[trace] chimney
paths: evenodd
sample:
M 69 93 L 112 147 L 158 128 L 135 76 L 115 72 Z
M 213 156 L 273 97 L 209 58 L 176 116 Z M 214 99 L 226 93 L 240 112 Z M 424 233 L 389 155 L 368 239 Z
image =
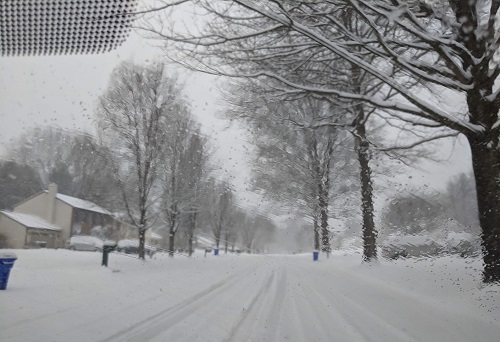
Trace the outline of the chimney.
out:
M 57 184 L 52 183 L 48 186 L 47 211 L 47 221 L 51 223 L 54 223 L 55 215 L 56 198 L 57 192 L 58 189 Z

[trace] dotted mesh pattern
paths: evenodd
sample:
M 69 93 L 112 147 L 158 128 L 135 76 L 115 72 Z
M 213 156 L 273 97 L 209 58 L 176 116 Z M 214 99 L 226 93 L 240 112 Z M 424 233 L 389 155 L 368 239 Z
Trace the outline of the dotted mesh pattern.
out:
M 137 0 L 0 0 L 0 56 L 33 55 L 80 54 L 102 53 L 114 49 L 123 43 L 129 34 L 131 24 L 134 19 L 132 12 L 136 11 Z

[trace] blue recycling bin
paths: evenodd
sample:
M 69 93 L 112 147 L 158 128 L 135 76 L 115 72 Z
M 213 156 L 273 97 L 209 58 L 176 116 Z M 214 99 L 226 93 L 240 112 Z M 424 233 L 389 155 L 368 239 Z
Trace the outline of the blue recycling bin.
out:
M 216 248 L 214 250 L 214 256 L 218 256 L 219 254 L 219 250 L 220 249 Z
M 318 261 L 319 255 L 319 251 L 315 250 L 314 252 L 313 250 L 313 261 Z
M 10 272 L 13 266 L 15 261 L 17 260 L 17 256 L 14 253 L 10 252 L 0 252 L 0 290 L 6 290 Z

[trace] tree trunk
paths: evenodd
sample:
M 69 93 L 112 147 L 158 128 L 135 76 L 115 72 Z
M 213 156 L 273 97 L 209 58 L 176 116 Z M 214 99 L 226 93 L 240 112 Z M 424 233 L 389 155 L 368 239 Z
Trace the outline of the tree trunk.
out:
M 362 217 L 363 253 L 363 261 L 369 261 L 377 259 L 376 239 L 377 235 L 374 222 L 373 193 L 371 170 L 369 165 L 370 157 L 369 143 L 366 137 L 366 116 L 363 104 L 359 103 L 355 106 L 355 119 L 354 124 L 355 134 L 355 148 L 360 166 L 361 201 Z M 351 64 L 352 83 L 353 91 L 358 94 L 364 94 L 363 87 L 363 73 L 359 66 Z
M 376 239 L 377 234 L 374 223 L 373 212 L 373 193 L 371 173 L 371 169 L 369 165 L 369 144 L 366 139 L 364 122 L 364 116 L 360 115 L 357 119 L 356 130 L 356 150 L 360 167 L 361 198 L 362 200 L 362 217 L 363 247 L 363 261 L 370 261 L 377 258 Z
M 483 281 L 487 283 L 500 282 L 500 153 L 497 149 L 498 141 L 489 141 L 485 135 L 481 138 L 468 137 L 471 149 L 473 168 L 475 177 L 477 196 L 479 219 L 482 231 L 481 237 L 482 241 L 483 261 L 484 266 L 483 275 Z
M 250 254 L 251 254 L 252 250 L 251 245 L 251 243 L 250 243 L 246 245 L 247 253 Z
M 319 234 L 320 228 L 318 223 L 318 219 L 315 212 L 313 221 L 314 233 L 314 249 L 318 251 L 320 250 L 320 232 Z
M 141 259 L 145 260 L 145 229 L 144 229 L 142 224 L 141 223 L 141 228 L 139 228 L 139 235 L 138 233 L 139 242 L 138 255 L 139 259 Z
M 321 233 L 321 250 L 329 255 L 330 251 L 330 246 L 328 226 L 328 205 L 329 193 L 327 187 L 329 186 L 328 181 L 324 181 L 323 173 L 320 164 L 317 148 L 318 143 L 313 136 L 308 152 L 311 158 L 312 162 L 311 166 L 313 170 L 313 175 L 316 187 L 313 193 L 316 202 L 314 207 L 320 212 L 314 213 L 315 217 L 315 248 L 320 249 L 319 236 Z M 320 228 L 318 225 L 318 217 L 321 228 L 321 232 L 319 232 Z
M 192 231 L 189 232 L 188 241 L 188 255 L 191 256 L 192 256 L 193 252 L 193 235 L 194 235 Z
M 139 227 L 138 238 L 139 238 L 138 255 L 139 259 L 145 260 L 145 234 L 146 228 L 145 230 L 146 224 L 146 212 L 142 207 L 140 213 Z
M 169 256 L 172 257 L 174 256 L 174 252 L 175 244 L 174 246 L 175 240 L 175 232 L 174 230 L 170 230 L 169 237 L 169 245 L 168 249 L 169 253 Z
M 197 214 L 196 212 L 189 214 L 188 233 L 188 252 L 189 256 L 192 256 L 193 250 L 193 242 L 194 232 L 196 228 L 196 224 Z
M 215 236 L 216 244 L 216 249 L 219 249 L 220 241 L 220 232 Z
M 321 188 L 319 203 L 320 211 L 321 235 L 321 247 L 323 252 L 327 253 L 328 258 L 331 251 L 329 235 L 328 222 L 328 195 L 325 189 Z
M 177 229 L 179 223 L 178 222 L 179 215 L 177 211 L 177 204 L 173 203 L 175 204 L 172 204 L 168 213 L 169 217 L 169 222 L 170 226 L 169 233 L 169 246 L 168 248 L 169 256 L 172 257 L 174 256 L 175 242 L 175 236 Z
M 224 249 L 226 255 L 228 251 L 228 242 L 229 234 L 227 230 L 226 230 L 225 234 Z

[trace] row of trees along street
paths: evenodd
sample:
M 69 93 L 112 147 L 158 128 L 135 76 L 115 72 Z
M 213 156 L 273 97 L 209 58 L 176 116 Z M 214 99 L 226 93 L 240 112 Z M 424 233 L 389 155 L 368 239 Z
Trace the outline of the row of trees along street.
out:
M 210 159 L 211 152 L 207 139 L 201 134 L 199 125 L 193 118 L 188 104 L 177 79 L 166 74 L 167 68 L 164 64 L 139 65 L 124 63 L 115 69 L 111 77 L 109 86 L 99 99 L 96 111 L 96 124 L 98 139 L 79 132 L 69 132 L 50 127 L 38 128 L 19 137 L 10 148 L 11 152 L 10 161 L 1 163 L 0 170 L 3 199 L 2 208 L 11 208 L 20 201 L 47 187 L 50 182 L 57 183 L 61 193 L 92 201 L 116 213 L 118 217 L 137 228 L 139 240 L 139 257 L 144 258 L 145 231 L 152 229 L 164 236 L 165 247 L 172 257 L 178 248 L 192 253 L 195 232 L 213 237 L 217 248 L 223 243 L 227 252 L 229 245 L 232 250 L 244 245 L 247 251 L 262 250 L 272 239 L 275 227 L 273 223 L 263 216 L 241 208 L 229 183 L 216 179 L 217 171 Z M 180 241 L 175 240 L 180 231 Z
M 152 17 L 143 23 L 144 31 L 165 42 L 165 54 L 171 59 L 192 68 L 219 75 L 259 81 L 275 89 L 276 100 L 302 97 L 307 94 L 323 101 L 338 103 L 344 110 L 323 114 L 304 124 L 307 128 L 328 127 L 343 127 L 353 135 L 360 165 L 361 195 L 365 260 L 375 259 L 375 233 L 371 198 L 370 148 L 385 149 L 395 147 L 410 149 L 422 143 L 459 134 L 465 136 L 471 149 L 481 231 L 485 282 L 500 281 L 500 126 L 499 122 L 500 94 L 497 81 L 500 74 L 499 47 L 500 43 L 499 16 L 500 3 L 495 0 L 412 1 L 386 0 L 308 1 L 182 0 L 178 1 L 163 1 L 163 7 L 149 11 Z M 382 125 L 405 131 L 414 137 L 403 146 L 394 146 L 394 141 L 378 142 L 371 138 L 367 128 Z M 199 25 L 188 29 L 181 25 L 163 25 L 187 11 L 196 12 Z M 442 98 L 454 98 L 450 106 Z
M 329 208 L 335 199 L 351 197 L 357 183 L 352 176 L 356 168 L 352 161 L 354 156 L 351 149 L 347 147 L 352 137 L 345 134 L 345 132 L 330 126 L 311 128 L 305 126 L 304 122 L 313 120 L 317 117 L 336 109 L 332 104 L 309 97 L 285 101 L 274 101 L 273 97 L 265 96 L 270 93 L 268 89 L 248 82 L 244 84 L 233 85 L 226 95 L 229 106 L 226 114 L 229 118 L 243 121 L 250 130 L 256 150 L 256 157 L 254 161 L 255 180 L 254 187 L 272 200 L 280 202 L 306 217 L 313 223 L 314 239 L 314 248 L 330 254 Z M 344 182 L 338 182 L 341 176 Z
M 165 75 L 165 65 L 159 64 L 144 67 L 126 63 L 116 70 L 112 76 L 111 83 L 106 92 L 101 96 L 97 113 L 97 123 L 101 140 L 106 145 L 113 149 L 114 170 L 129 218 L 139 231 L 140 257 L 144 257 L 144 243 L 146 230 L 155 225 L 165 224 L 168 237 L 168 252 L 174 256 L 176 235 L 183 221 L 188 243 L 187 249 L 191 254 L 194 233 L 201 214 L 206 213 L 206 219 L 211 227 L 216 247 L 219 248 L 222 233 L 227 247 L 231 237 L 233 245 L 237 235 L 228 233 L 234 225 L 230 217 L 236 214 L 236 200 L 229 185 L 215 181 L 210 177 L 209 153 L 206 140 L 201 134 L 199 126 L 193 119 L 188 105 L 183 96 L 176 80 Z

